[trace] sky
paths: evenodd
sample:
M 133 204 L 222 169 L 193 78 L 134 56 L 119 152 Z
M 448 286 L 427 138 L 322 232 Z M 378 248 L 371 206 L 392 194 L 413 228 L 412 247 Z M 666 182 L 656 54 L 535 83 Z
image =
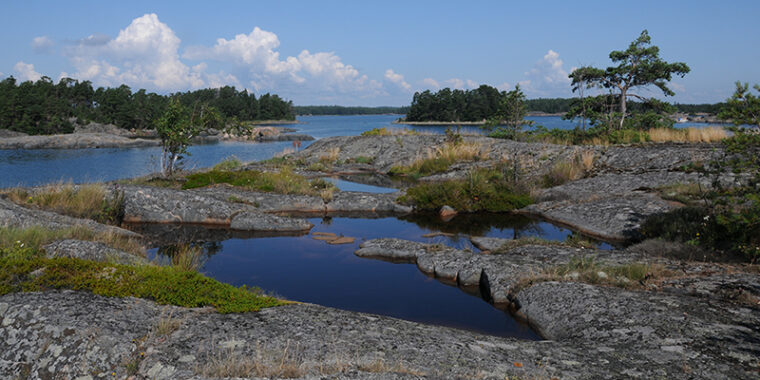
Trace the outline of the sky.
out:
M 666 61 L 687 63 L 692 71 L 683 78 L 675 77 L 670 84 L 676 95 L 666 100 L 682 103 L 715 103 L 732 95 L 736 81 L 760 83 L 760 1 L 554 1 L 214 1 L 9 1 L 3 1 L 0 17 L 0 40 L 4 49 L 0 59 L 0 79 L 12 76 L 19 80 L 35 80 L 46 75 L 56 82 L 63 77 L 90 81 L 96 86 L 118 86 L 122 84 L 163 93 L 231 85 L 258 94 L 273 92 L 300 105 L 408 106 L 415 91 L 449 88 L 471 89 L 485 83 L 507 91 L 519 83 L 528 98 L 573 96 L 567 76 L 576 67 L 588 65 L 604 68 L 611 65 L 609 51 L 623 50 L 646 28 Z M 642 88 L 636 92 L 642 96 L 664 98 L 657 88 Z

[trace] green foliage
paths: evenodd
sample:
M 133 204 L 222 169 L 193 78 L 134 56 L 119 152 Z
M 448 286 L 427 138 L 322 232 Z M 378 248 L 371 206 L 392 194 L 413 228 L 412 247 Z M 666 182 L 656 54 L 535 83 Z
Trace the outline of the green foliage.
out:
M 517 184 L 512 181 L 513 176 L 509 172 L 496 169 L 478 169 L 471 172 L 466 180 L 427 183 L 419 184 L 408 189 L 405 195 L 399 198 L 400 202 L 412 205 L 421 210 L 434 210 L 446 205 L 450 206 L 459 211 L 467 212 L 486 211 L 500 212 L 513 210 L 529 205 L 532 201 L 528 193 Z
M 225 159 L 219 163 L 212 167 L 215 170 L 226 171 L 235 170 L 239 169 L 242 165 L 242 163 L 236 156 L 232 156 Z
M 746 124 L 760 127 L 760 97 L 754 95 L 750 92 L 748 83 L 743 84 L 737 80 L 735 93 L 728 100 L 718 115 L 719 119 L 730 120 L 736 125 Z M 753 88 L 760 93 L 760 84 L 755 84 Z
M 304 177 L 293 173 L 292 169 L 288 167 L 282 167 L 279 172 L 263 172 L 252 170 L 237 171 L 215 170 L 187 175 L 187 180 L 181 188 L 188 189 L 204 187 L 212 185 L 224 183 L 256 191 L 289 194 L 320 195 L 320 192 L 333 185 L 328 182 L 321 180 L 314 180 L 310 181 Z
M 380 128 L 374 128 L 370 130 L 362 132 L 360 136 L 387 136 L 391 135 L 391 133 L 386 127 L 382 127 Z
M 659 58 L 659 47 L 651 45 L 651 39 L 647 30 L 643 30 L 637 39 L 632 42 L 625 51 L 612 51 L 609 56 L 612 62 L 618 64 L 602 70 L 591 67 L 582 67 L 570 74 L 574 90 L 579 90 L 584 88 L 599 87 L 609 90 L 611 97 L 613 92 L 617 92 L 616 97 L 619 102 L 617 111 L 619 120 L 616 128 L 621 129 L 625 127 L 625 119 L 628 113 L 627 106 L 627 101 L 630 96 L 647 101 L 652 101 L 631 92 L 634 88 L 653 85 L 660 89 L 667 97 L 675 94 L 667 85 L 674 75 L 685 76 L 691 69 L 683 62 L 669 63 Z M 589 116 L 584 98 L 580 97 L 581 107 L 580 116 L 584 118 Z M 609 119 L 613 115 L 611 107 L 605 113 Z M 579 115 L 577 110 L 575 116 Z
M 194 121 L 194 115 L 175 98 L 171 100 L 167 109 L 163 115 L 157 120 L 155 125 L 157 133 L 162 143 L 162 149 L 161 166 L 163 174 L 169 177 L 175 171 L 176 165 L 182 154 L 185 154 L 192 138 L 196 136 L 200 131 L 199 127 Z
M 226 87 L 174 94 L 169 96 L 148 93 L 143 89 L 133 93 L 129 86 L 124 85 L 113 88 L 93 88 L 89 81 L 79 81 L 69 78 L 63 78 L 55 85 L 49 77 L 43 77 L 36 82 L 28 81 L 19 84 L 13 76 L 0 81 L 0 126 L 33 135 L 43 134 L 72 133 L 75 127 L 70 120 L 76 120 L 80 125 L 91 121 L 104 124 L 113 124 L 120 128 L 141 130 L 152 128 L 158 118 L 165 113 L 170 97 L 177 97 L 185 107 L 195 108 L 206 104 L 211 112 L 201 115 L 203 124 L 215 128 L 221 128 L 227 119 L 234 117 L 241 120 L 293 120 L 292 103 L 284 101 L 276 95 L 265 94 L 259 99 L 245 91 L 238 91 L 233 87 Z
M 20 291 L 42 291 L 52 289 L 68 289 L 91 292 L 95 294 L 111 297 L 135 297 L 149 299 L 161 304 L 168 304 L 185 307 L 196 307 L 213 306 L 220 313 L 234 313 L 254 311 L 267 307 L 282 305 L 283 301 L 258 294 L 245 287 L 238 288 L 224 284 L 195 272 L 172 267 L 163 267 L 151 265 L 135 266 L 119 265 L 68 258 L 45 259 L 39 251 L 31 248 L 0 248 L 0 295 Z M 37 277 L 29 274 L 39 269 L 44 269 Z
M 501 99 L 505 96 L 504 92 L 499 92 L 496 88 L 482 84 L 479 88 L 467 91 L 445 88 L 434 94 L 428 90 L 415 93 L 408 113 L 406 117 L 406 121 L 481 121 L 492 117 L 497 114 Z
M 503 138 L 514 138 L 520 131 L 523 126 L 528 125 L 532 125 L 532 121 L 524 120 L 527 113 L 527 109 L 525 103 L 526 98 L 524 94 L 520 89 L 519 85 L 516 85 L 514 90 L 507 92 L 500 100 L 496 114 L 490 117 L 488 121 L 482 128 L 490 133 L 497 133 Z

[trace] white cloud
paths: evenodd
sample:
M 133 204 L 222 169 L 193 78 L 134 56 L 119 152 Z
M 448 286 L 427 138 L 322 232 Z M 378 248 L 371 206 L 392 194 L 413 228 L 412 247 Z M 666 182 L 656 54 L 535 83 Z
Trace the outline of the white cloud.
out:
M 35 81 L 39 80 L 43 75 L 37 72 L 36 72 L 33 64 L 28 64 L 22 61 L 18 61 L 14 67 L 14 71 L 18 74 L 20 81 Z
M 440 86 L 439 82 L 432 78 L 426 78 L 421 82 L 426 85 L 430 87 L 435 90 L 440 89 L 441 86 Z
M 291 56 L 281 59 L 279 51 L 280 41 L 275 33 L 255 27 L 250 34 L 238 34 L 232 39 L 219 38 L 214 46 L 209 47 L 199 46 L 190 47 L 183 53 L 183 58 L 197 60 L 214 60 L 233 64 L 243 71 L 247 71 L 248 83 L 258 90 L 276 89 L 278 91 L 289 88 L 300 93 L 309 89 L 322 92 L 336 92 L 350 94 L 372 95 L 381 93 L 382 84 L 363 75 L 351 65 L 345 64 L 334 52 L 320 52 L 312 53 L 308 50 L 302 50 L 297 57 Z
M 505 82 L 496 86 L 497 89 L 503 91 L 509 91 L 513 89 L 513 87 L 509 82 Z
M 134 20 L 113 39 L 103 35 L 91 35 L 83 39 L 73 48 L 66 51 L 77 71 L 74 75 L 77 79 L 91 80 L 95 83 L 114 86 L 124 83 L 134 86 L 148 87 L 163 90 L 178 90 L 203 87 L 205 83 L 200 72 L 194 71 L 180 61 L 178 51 L 181 41 L 167 25 L 161 22 L 155 14 L 147 14 Z
M 31 45 L 34 51 L 40 53 L 45 53 L 50 52 L 51 48 L 53 47 L 54 43 L 49 37 L 45 36 L 40 36 L 33 38 Z
M 468 80 L 470 79 L 466 80 L 466 84 L 468 88 L 476 88 L 478 87 L 478 83 L 472 80 Z
M 385 78 L 391 82 L 394 83 L 404 90 L 407 91 L 411 91 L 411 85 L 404 80 L 404 76 L 400 74 L 396 73 L 391 69 L 387 69 L 385 73 Z
M 549 50 L 543 58 L 537 61 L 533 68 L 524 74 L 529 78 L 519 82 L 520 86 L 524 88 L 525 93 L 530 96 L 567 96 L 570 92 L 570 85 L 571 81 L 568 77 L 568 73 L 563 67 L 563 61 L 559 58 L 559 54 L 553 50 Z

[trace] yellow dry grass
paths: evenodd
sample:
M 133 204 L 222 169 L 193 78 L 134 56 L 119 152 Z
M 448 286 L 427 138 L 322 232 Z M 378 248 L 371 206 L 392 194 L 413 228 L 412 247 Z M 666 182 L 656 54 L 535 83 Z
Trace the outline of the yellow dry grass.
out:
M 55 211 L 77 217 L 92 218 L 102 212 L 107 196 L 107 192 L 103 184 L 87 184 L 75 186 L 71 183 L 60 183 L 51 184 L 32 192 L 22 189 L 12 189 L 7 193 L 10 200 L 19 204 L 28 204 L 35 205 L 41 208 Z
M 444 159 L 451 162 L 466 161 L 472 161 L 480 157 L 482 145 L 478 143 L 465 143 L 453 144 L 448 143 L 432 148 L 428 148 L 426 156 L 426 159 Z
M 650 129 L 648 132 L 649 139 L 653 142 L 668 142 L 691 143 L 704 143 L 717 142 L 728 137 L 726 131 L 720 127 L 713 127 L 697 128 L 692 127 L 688 128 L 682 129 L 658 128 Z
M 327 152 L 319 157 L 319 161 L 325 163 L 332 163 L 337 161 L 339 157 L 340 152 L 340 148 L 338 147 L 335 147 L 328 149 Z

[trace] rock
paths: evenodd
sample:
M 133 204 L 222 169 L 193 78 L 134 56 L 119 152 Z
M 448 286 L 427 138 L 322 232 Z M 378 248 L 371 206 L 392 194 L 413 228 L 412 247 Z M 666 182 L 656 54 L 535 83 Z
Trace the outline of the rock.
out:
M 443 205 L 439 211 L 439 215 L 444 221 L 448 221 L 452 219 L 457 213 L 457 211 L 453 208 L 447 205 Z
M 38 226 L 51 229 L 62 229 L 80 226 L 88 228 L 97 233 L 111 233 L 126 237 L 140 238 L 139 234 L 120 228 L 102 224 L 86 219 L 82 219 L 70 217 L 47 211 L 26 208 L 16 204 L 0 196 L 0 227 L 5 227 L 28 228 L 34 226 Z
M 98 148 L 122 148 L 156 146 L 160 145 L 160 141 L 138 138 L 134 139 L 122 136 L 104 133 L 75 133 L 73 134 L 51 135 L 29 136 L 13 137 L 0 139 L 0 149 L 75 149 Z
M 313 226 L 313 224 L 303 219 L 292 218 L 284 217 L 257 212 L 248 211 L 239 213 L 233 216 L 229 227 L 234 230 L 255 231 L 275 231 L 288 232 L 309 231 Z
M 352 244 L 355 242 L 355 238 L 351 237 L 339 237 L 334 239 L 325 241 L 329 244 L 333 245 Z
M 62 257 L 104 262 L 109 262 L 127 265 L 134 265 L 147 264 L 148 262 L 145 258 L 136 256 L 132 254 L 109 247 L 107 245 L 97 242 L 68 239 L 51 243 L 43 247 L 48 258 Z
M 339 191 L 334 193 L 332 200 L 324 206 L 328 214 L 352 214 L 371 213 L 381 215 L 403 215 L 411 213 L 413 211 L 412 207 L 401 205 L 395 201 L 402 193 L 391 193 L 381 194 L 357 192 Z
M 135 368 L 137 378 L 179 379 L 204 378 L 203 369 L 224 368 L 213 364 L 223 358 L 241 364 L 248 358 L 256 358 L 257 368 L 279 368 L 287 352 L 294 352 L 301 378 L 334 377 L 343 379 L 454 378 L 554 377 L 559 378 L 622 378 L 634 373 L 643 378 L 752 378 L 756 372 L 756 351 L 748 336 L 739 335 L 740 331 L 756 332 L 758 323 L 748 324 L 746 330 L 732 330 L 727 326 L 705 325 L 718 330 L 701 329 L 699 321 L 712 321 L 699 316 L 685 323 L 694 328 L 684 332 L 637 329 L 636 321 L 622 322 L 623 331 L 615 331 L 611 321 L 596 333 L 586 327 L 585 310 L 561 300 L 562 296 L 575 301 L 591 294 L 579 288 L 549 288 L 541 290 L 560 305 L 544 302 L 553 309 L 570 308 L 552 315 L 578 321 L 567 333 L 582 336 L 589 333 L 593 340 L 530 341 L 487 336 L 464 331 L 306 304 L 296 304 L 240 314 L 218 314 L 205 309 L 190 309 L 158 305 L 146 300 L 109 298 L 83 292 L 59 291 L 0 295 L 0 306 L 5 324 L 0 331 L 0 376 L 4 378 L 30 377 L 41 378 L 92 376 L 96 378 L 126 378 L 128 368 Z M 151 332 L 166 317 L 183 321 L 173 334 L 158 337 Z M 345 368 L 341 373 L 322 372 L 337 361 Z M 251 373 L 245 377 L 275 377 L 271 372 Z M 690 347 L 689 336 L 708 344 Z M 615 315 L 626 315 L 630 309 L 610 310 Z M 667 306 L 658 316 L 668 318 Z M 595 308 L 589 311 L 594 315 L 604 308 Z M 361 369 L 375 368 L 371 373 Z
M 28 136 L 28 134 L 21 132 L 14 131 L 7 129 L 0 129 L 0 138 L 6 138 L 19 137 Z

